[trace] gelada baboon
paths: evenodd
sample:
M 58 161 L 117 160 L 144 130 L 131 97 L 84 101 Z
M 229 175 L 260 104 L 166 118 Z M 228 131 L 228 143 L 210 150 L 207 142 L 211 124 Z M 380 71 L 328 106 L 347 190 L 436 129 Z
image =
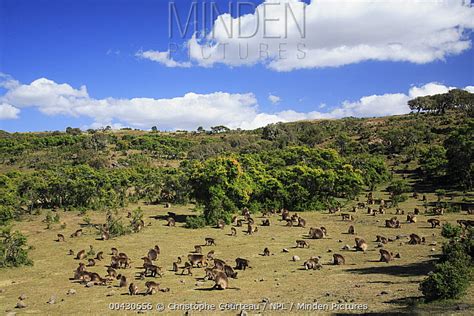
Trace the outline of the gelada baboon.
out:
M 174 227 L 176 223 L 175 224 L 175 219 L 171 217 L 168 217 L 167 222 L 167 226 L 172 227 Z
M 205 240 L 205 245 L 208 246 L 212 246 L 212 245 L 216 246 L 215 240 L 214 238 L 206 237 Z
M 191 254 L 189 255 L 188 256 L 188 260 L 192 267 L 193 266 L 201 267 L 208 264 L 203 254 Z
M 202 252 L 202 247 L 199 245 L 195 245 L 194 248 L 194 252 L 198 254 L 201 254 Z
M 429 218 L 427 222 L 430 223 L 432 228 L 437 228 L 435 227 L 440 226 L 440 220 L 433 218 L 430 219 Z
M 413 214 L 407 214 L 407 222 L 410 223 L 416 223 L 417 221 L 417 219 L 415 215 Z
M 304 218 L 298 217 L 298 225 L 296 226 L 301 227 L 303 227 L 304 228 L 306 224 L 306 220 L 302 219 Z
M 218 271 L 215 273 L 215 277 L 214 279 L 215 283 L 214 288 L 215 289 L 225 290 L 228 286 L 228 280 L 227 276 L 224 272 L 220 271 Z
M 156 250 L 154 249 L 150 249 L 148 252 L 147 256 L 151 261 L 152 259 L 152 261 L 157 259 L 158 258 L 158 254 Z
M 217 228 L 222 229 L 224 229 L 225 225 L 225 221 L 223 219 L 219 219 L 217 222 Z
M 322 267 L 319 263 L 319 259 L 317 258 L 311 258 L 306 261 L 305 260 L 304 264 L 303 264 L 306 270 L 313 270 L 320 269 Z
M 389 241 L 388 240 L 386 237 L 379 235 L 377 235 L 376 238 L 376 242 L 382 243 L 385 244 Z
M 74 255 L 74 251 L 71 249 L 69 249 L 68 254 L 69 255 Z
M 117 256 L 118 254 L 118 252 L 117 248 L 113 247 L 112 249 L 111 247 L 111 255 L 113 256 Z
M 220 270 L 224 270 L 226 264 L 225 261 L 218 259 L 214 259 L 214 268 Z
M 309 248 L 309 244 L 304 240 L 296 240 L 296 248 Z
M 95 260 L 93 259 L 88 259 L 88 261 L 87 266 L 90 267 L 95 266 Z
M 118 276 L 117 274 L 117 278 L 119 281 L 119 287 L 126 287 L 128 283 L 127 280 L 127 278 L 123 275 L 119 274 Z
M 353 216 L 349 214 L 345 213 L 343 213 L 342 212 L 341 217 L 343 221 L 348 220 L 346 221 L 351 221 L 353 220 Z
M 355 243 L 356 243 L 355 247 L 356 251 L 361 251 L 365 252 L 367 250 L 368 246 L 364 239 L 360 238 L 355 238 Z
M 226 266 L 225 264 L 223 272 L 224 270 L 224 272 L 227 276 L 228 277 L 232 278 L 237 279 L 237 276 L 238 272 L 235 272 L 233 268 L 231 266 L 227 265 Z
M 86 257 L 86 253 L 85 250 L 80 250 L 77 254 L 75 258 L 75 259 L 80 260 L 84 259 Z
M 236 269 L 241 270 L 246 270 L 246 268 L 251 268 L 250 263 L 250 261 L 246 259 L 240 258 L 238 258 L 235 260 L 236 264 Z
M 309 233 L 309 238 L 314 239 L 322 239 L 325 235 L 325 234 L 323 230 L 319 228 L 315 228 L 311 227 Z
M 215 254 L 214 250 L 212 250 L 208 252 L 206 256 L 208 260 L 209 258 L 211 261 L 214 257 L 214 253 Z
M 348 234 L 355 234 L 355 229 L 353 225 L 351 225 L 350 227 L 349 225 Z
M 187 275 L 191 275 L 191 276 L 193 275 L 192 272 L 193 265 L 191 263 L 187 262 L 186 261 L 182 271 L 181 275 L 184 275 L 184 272 L 187 271 Z
M 156 282 L 152 281 L 148 281 L 145 283 L 146 289 L 146 290 L 145 294 L 150 295 L 154 294 L 160 290 L 159 285 L 160 287 L 160 284 Z
M 108 267 L 107 270 L 107 274 L 106 276 L 110 277 L 115 278 L 117 277 L 117 273 L 116 270 L 111 267 Z
M 263 252 L 263 256 L 270 256 L 270 252 L 269 248 L 266 247 Z
M 76 230 L 73 234 L 72 233 L 70 237 L 72 238 L 76 237 L 80 237 L 82 234 L 82 229 L 80 229 Z
M 345 260 L 344 256 L 343 256 L 339 254 L 333 254 L 333 264 L 336 265 L 343 265 L 345 264 Z
M 237 227 L 242 227 L 243 226 L 243 222 L 245 222 L 241 219 L 237 220 L 236 228 Z
M 129 295 L 138 295 L 138 286 L 137 286 L 133 283 L 132 282 L 129 286 Z
M 101 236 L 102 240 L 108 240 L 110 239 L 110 235 L 107 231 L 103 231 Z
M 393 261 L 393 254 L 384 249 L 380 249 L 379 251 L 381 256 L 379 260 L 381 262 L 389 263 L 392 259 Z
M 178 272 L 178 264 L 175 262 L 173 262 L 172 269 L 173 272 Z
M 410 237 L 408 244 L 413 245 L 417 245 L 422 243 L 425 242 L 425 238 L 423 237 L 421 237 L 416 234 L 412 233 L 409 237 Z
M 101 251 L 97 253 L 95 259 L 100 261 L 101 260 L 105 259 L 104 258 L 103 255 L 103 251 Z
M 262 219 L 262 223 L 261 226 L 270 226 L 270 220 L 268 219 L 264 219 L 263 221 Z
M 65 238 L 63 234 L 57 234 L 57 242 L 65 242 Z

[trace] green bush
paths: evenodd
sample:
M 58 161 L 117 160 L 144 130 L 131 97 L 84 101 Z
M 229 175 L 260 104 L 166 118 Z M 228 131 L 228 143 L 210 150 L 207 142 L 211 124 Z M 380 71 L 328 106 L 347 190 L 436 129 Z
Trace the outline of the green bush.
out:
M 449 224 L 451 223 L 447 223 L 442 226 L 442 228 L 441 235 L 446 238 L 452 238 L 459 237 L 461 233 L 461 227 L 459 226 Z
M 0 232 L 1 241 L 0 246 L 0 268 L 9 267 L 17 267 L 25 265 L 31 265 L 33 264 L 32 260 L 28 257 L 27 241 L 26 237 L 17 231 L 13 233 L 11 232 L 11 228 L 5 226 Z
M 111 238 L 112 237 L 116 237 L 124 235 L 131 233 L 131 229 L 125 225 L 123 223 L 121 218 L 117 218 L 109 212 L 106 217 L 106 229 L 109 233 Z
M 206 226 L 206 220 L 204 216 L 202 215 L 198 216 L 187 216 L 186 219 L 185 227 L 187 228 L 194 229 L 202 228 Z

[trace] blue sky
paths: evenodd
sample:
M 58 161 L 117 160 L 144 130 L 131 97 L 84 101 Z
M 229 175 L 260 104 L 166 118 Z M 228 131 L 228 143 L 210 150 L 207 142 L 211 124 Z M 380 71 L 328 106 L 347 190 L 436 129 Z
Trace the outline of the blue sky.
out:
M 188 60 L 185 50 L 169 58 L 182 62 L 191 62 L 191 67 L 173 67 L 139 56 L 142 51 L 166 52 L 170 42 L 187 43 L 192 34 L 183 39 L 168 37 L 168 1 L 161 0 L 133 1 L 52 1 L 0 0 L 0 69 L 5 81 L 15 82 L 15 88 L 3 86 L 0 90 L 0 103 L 5 106 L 6 115 L 0 117 L 0 129 L 13 131 L 63 130 L 66 126 L 97 127 L 106 123 L 147 129 L 153 125 L 169 130 L 178 128 L 193 129 L 200 125 L 225 124 L 235 127 L 252 128 L 270 122 L 309 118 L 339 117 L 346 115 L 365 116 L 400 113 L 402 105 L 394 105 L 393 94 L 404 94 L 405 98 L 399 96 L 398 101 L 414 96 L 439 92 L 450 87 L 462 88 L 474 85 L 474 54 L 471 46 L 444 51 L 445 44 L 437 42 L 440 51 L 428 52 L 436 56 L 417 61 L 418 51 L 426 48 L 416 46 L 400 32 L 382 26 L 379 33 L 387 32 L 387 41 L 391 36 L 401 41 L 400 47 L 409 47 L 406 60 L 385 50 L 371 32 L 361 35 L 359 47 L 373 46 L 377 50 L 371 58 L 349 55 L 328 66 L 317 61 L 302 66 L 298 61 L 275 67 L 269 65 L 269 61 L 259 61 L 249 64 L 233 64 L 226 61 L 204 66 L 199 58 Z M 75 91 L 86 85 L 87 94 L 66 104 L 67 109 L 58 110 L 41 98 L 39 88 L 47 92 L 61 84 L 66 84 Z M 461 36 L 449 39 L 449 43 L 472 42 L 472 24 L 464 18 L 451 27 L 464 29 Z M 108 98 L 114 99 L 98 118 L 94 113 L 94 107 L 84 109 L 84 103 L 94 103 Z M 41 77 L 48 80 L 25 99 L 19 92 L 31 92 L 25 89 L 16 91 L 17 87 L 27 86 Z M 369 105 L 378 108 L 372 112 L 360 108 L 368 105 L 361 98 L 373 95 L 386 98 Z M 438 23 L 445 27 L 444 21 L 436 22 L 437 16 L 425 18 L 434 20 L 426 27 L 429 36 L 439 31 Z M 164 102 L 151 103 L 146 111 L 141 109 L 138 101 L 130 103 L 133 98 L 145 98 Z M 174 0 L 179 11 L 185 17 L 192 1 Z M 166 109 L 176 114 L 153 109 L 176 97 L 174 106 Z M 343 38 L 348 26 L 340 18 L 341 30 L 335 31 L 333 38 Z M 209 108 L 209 117 L 202 113 L 196 114 L 195 102 L 203 102 L 202 112 Z M 229 118 L 218 111 L 212 116 L 216 106 L 229 107 Z M 464 6 L 467 19 L 473 17 L 472 8 Z M 226 8 L 225 1 L 219 1 L 219 8 L 224 12 Z M 272 102 L 268 95 L 278 96 L 280 102 Z M 233 110 L 244 114 L 241 118 L 231 114 Z M 412 87 L 419 87 L 420 93 L 409 92 Z M 385 101 L 389 103 L 386 110 L 380 110 Z M 311 34 L 320 30 L 308 29 L 306 33 Z M 254 14 L 254 9 L 248 9 L 245 13 Z M 406 32 L 413 30 L 408 22 Z M 14 115 L 6 110 L 15 108 Z M 337 45 L 329 41 L 328 48 Z M 412 17 L 398 16 L 393 18 L 399 19 Z M 122 115 L 114 115 L 115 108 Z M 216 91 L 225 95 L 215 96 Z

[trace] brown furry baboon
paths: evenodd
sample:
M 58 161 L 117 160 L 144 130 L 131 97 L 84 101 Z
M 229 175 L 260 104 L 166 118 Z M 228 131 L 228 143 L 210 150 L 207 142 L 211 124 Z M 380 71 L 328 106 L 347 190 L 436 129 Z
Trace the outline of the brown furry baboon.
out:
M 353 225 L 351 225 L 350 227 L 349 225 L 348 234 L 355 234 L 355 229 Z
M 400 224 L 399 220 L 396 219 L 396 217 L 394 217 L 390 219 L 385 221 L 385 226 L 389 228 L 401 228 L 401 224 Z
M 70 235 L 71 238 L 77 237 L 80 237 L 82 234 L 82 229 L 80 229 L 76 230 L 73 234 Z
M 291 227 L 293 226 L 293 220 L 291 219 L 286 219 L 286 226 Z
M 208 252 L 206 256 L 208 260 L 209 258 L 210 260 L 214 258 L 215 251 L 213 250 L 212 250 Z
M 110 235 L 107 231 L 103 231 L 101 237 L 102 240 L 108 240 L 110 239 Z
M 231 236 L 236 236 L 237 234 L 237 230 L 233 227 L 231 227 Z
M 248 266 L 248 268 L 252 268 L 250 266 L 250 261 L 246 259 L 240 258 L 238 258 L 235 260 L 236 264 L 236 269 L 241 270 L 245 270 Z
M 323 226 L 321 227 L 320 228 L 323 233 L 324 235 L 325 236 L 329 235 L 327 233 L 327 229 Z
M 474 226 L 474 220 L 457 220 L 457 222 L 463 230 L 464 229 L 468 229 L 470 227 Z
M 214 280 L 215 276 L 215 272 L 217 272 L 217 270 L 213 268 L 205 268 L 205 275 L 204 279 L 210 280 Z
M 409 237 L 410 237 L 408 244 L 413 245 L 417 245 L 423 243 L 421 242 L 425 242 L 425 238 L 423 237 L 421 237 L 416 234 L 412 233 Z
M 296 240 L 296 248 L 309 248 L 309 244 L 304 240 Z
M 107 279 L 100 277 L 99 274 L 98 274 L 94 272 L 88 272 L 89 277 L 91 281 L 98 285 L 106 285 L 107 281 Z
M 252 235 L 255 230 L 251 224 L 248 224 L 246 232 L 248 235 Z
M 145 268 L 144 275 L 148 277 L 155 277 L 157 276 L 162 277 L 162 275 L 161 268 L 155 265 L 151 264 L 144 264 L 143 267 Z
M 199 245 L 195 245 L 194 248 L 194 252 L 200 254 L 202 253 L 202 247 Z
M 420 212 L 419 208 L 414 208 L 414 215 L 419 215 L 420 213 Z
M 345 260 L 344 256 L 343 256 L 339 254 L 333 254 L 333 264 L 336 265 L 343 265 L 345 264 Z
M 281 213 L 282 221 L 286 221 L 288 219 L 289 215 L 289 211 L 285 209 L 283 209 Z
M 154 249 L 150 249 L 147 254 L 147 256 L 151 261 L 152 259 L 152 261 L 157 259 L 158 258 L 158 254 L 156 250 Z
M 181 264 L 182 262 L 182 260 L 180 256 L 177 257 L 177 262 L 176 260 L 177 264 Z
M 117 273 L 116 270 L 111 267 L 108 267 L 107 270 L 107 276 L 110 277 L 115 278 L 117 277 Z
M 215 259 L 213 260 L 214 266 L 214 268 L 220 270 L 224 270 L 225 265 L 226 265 L 225 261 L 224 261 L 220 259 Z
M 249 224 L 253 225 L 255 222 L 253 218 L 249 217 L 248 216 L 247 220 Z
M 381 256 L 379 260 L 381 262 L 389 263 L 389 262 L 393 260 L 393 253 L 389 252 L 388 251 L 384 249 L 380 249 L 379 251 Z
M 304 228 L 306 224 L 306 220 L 302 219 L 304 218 L 298 217 L 298 222 L 297 226 L 300 227 Z
M 174 218 L 170 217 L 168 217 L 167 222 L 167 226 L 172 227 L 174 227 L 176 223 Z
M 201 267 L 208 264 L 203 254 L 191 254 L 189 255 L 188 256 L 188 260 L 192 267 L 193 266 L 194 268 L 195 264 L 197 267 Z
M 430 219 L 429 218 L 427 222 L 430 223 L 432 228 L 437 228 L 435 227 L 440 226 L 440 220 L 433 218 Z
M 160 290 L 160 284 L 156 282 L 152 281 L 148 281 L 145 283 L 145 287 L 147 288 L 145 293 L 146 295 L 150 295 L 154 294 Z
M 118 276 L 117 274 L 117 278 L 119 281 L 119 287 L 126 287 L 128 283 L 127 280 L 127 278 L 123 275 L 119 274 Z
M 101 260 L 105 259 L 104 258 L 103 255 L 103 251 L 101 251 L 97 253 L 95 259 L 100 261 Z
M 322 229 L 318 228 L 310 228 L 309 235 L 310 238 L 313 239 L 322 239 L 325 235 Z
M 138 295 L 138 286 L 137 286 L 133 283 L 132 282 L 129 286 L 129 295 Z
M 148 257 L 144 257 L 140 258 L 144 261 L 144 264 L 153 264 L 152 260 Z
M 74 255 L 74 251 L 71 249 L 69 249 L 68 254 L 69 255 Z
M 411 214 L 407 214 L 407 222 L 410 223 L 415 223 L 417 222 L 417 218 L 416 218 L 415 214 L 409 213 Z
M 268 219 L 264 219 L 263 221 L 262 219 L 262 223 L 261 226 L 270 226 L 270 220 Z
M 236 225 L 237 223 L 238 216 L 237 218 L 237 216 L 233 216 L 231 222 L 232 224 Z
M 191 276 L 193 275 L 192 272 L 193 265 L 191 263 L 187 262 L 186 261 L 182 271 L 181 275 L 184 275 L 184 272 L 187 271 L 187 275 L 191 275 Z
M 263 251 L 263 256 L 270 256 L 270 251 L 268 247 L 266 247 Z
M 383 243 L 381 244 L 385 244 L 389 241 L 388 240 L 386 237 L 379 235 L 377 235 L 376 238 L 376 242 Z
M 117 248 L 113 247 L 112 249 L 111 247 L 111 255 L 113 256 L 117 256 L 118 254 L 118 252 Z
M 227 277 L 237 279 L 237 275 L 239 273 L 234 271 L 234 270 L 231 266 L 227 265 L 225 265 L 223 270 L 224 272 L 227 276 Z
M 208 246 L 212 246 L 212 245 L 216 246 L 215 240 L 214 238 L 206 237 L 205 240 L 205 245 Z
M 343 213 L 342 212 L 341 217 L 344 222 L 345 220 L 349 221 L 353 221 L 353 219 L 354 219 L 352 215 L 345 213 Z
M 215 283 L 214 288 L 216 289 L 225 290 L 228 286 L 228 280 L 227 276 L 224 272 L 220 271 L 218 271 L 215 273 L 215 277 L 214 279 Z
M 242 227 L 243 226 L 243 222 L 245 222 L 241 219 L 237 220 L 237 222 L 236 226 L 238 227 Z
M 356 251 L 361 251 L 365 252 L 367 250 L 368 246 L 364 239 L 360 238 L 356 237 L 358 238 L 355 238 L 355 243 L 356 243 L 355 247 Z
M 87 266 L 90 267 L 95 266 L 95 260 L 93 259 L 88 259 L 88 261 Z
M 172 271 L 174 272 L 178 272 L 178 264 L 175 262 L 173 262 Z
M 351 212 L 355 212 L 353 213 L 357 212 L 357 207 L 355 206 L 353 206 Z
M 304 266 L 306 270 L 314 270 L 322 268 L 322 267 L 319 263 L 319 258 L 315 257 L 313 257 L 304 262 L 303 266 Z
M 75 258 L 75 259 L 80 260 L 81 260 L 85 258 L 86 258 L 86 254 L 85 250 L 80 250 L 77 254 Z
M 404 211 L 399 208 L 397 208 L 396 211 L 396 213 L 394 214 L 399 215 L 404 215 Z
M 57 242 L 65 242 L 65 238 L 63 234 L 57 234 Z
M 369 215 L 373 215 L 374 213 L 373 209 L 370 207 L 368 207 L 367 210 L 367 214 Z
M 224 229 L 225 225 L 225 221 L 223 219 L 219 219 L 217 222 L 217 228 L 222 229 Z

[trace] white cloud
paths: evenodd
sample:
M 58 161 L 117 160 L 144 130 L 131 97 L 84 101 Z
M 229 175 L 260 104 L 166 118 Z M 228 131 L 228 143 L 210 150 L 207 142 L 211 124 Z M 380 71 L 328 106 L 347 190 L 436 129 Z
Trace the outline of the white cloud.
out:
M 268 99 L 272 104 L 276 104 L 280 103 L 281 99 L 280 97 L 272 94 L 269 94 Z
M 189 62 L 178 62 L 171 58 L 171 54 L 170 51 L 161 52 L 159 51 L 148 50 L 146 51 L 140 51 L 136 53 L 136 56 L 142 58 L 157 62 L 166 66 L 166 67 L 173 68 L 177 67 L 182 68 L 187 68 L 191 67 L 191 63 Z
M 96 99 L 90 97 L 84 85 L 77 89 L 67 84 L 60 84 L 45 78 L 40 78 L 29 84 L 8 84 L 0 80 L 0 86 L 8 87 L 6 93 L 0 97 L 0 119 L 17 118 L 21 108 L 32 107 L 47 115 L 63 115 L 77 117 L 88 117 L 94 120 L 88 127 L 96 128 L 110 126 L 117 128 L 128 126 L 145 129 L 155 125 L 164 130 L 173 130 L 180 129 L 193 130 L 200 126 L 207 128 L 218 125 L 223 125 L 233 128 L 251 129 L 267 125 L 271 123 L 313 119 L 349 117 L 347 116 L 366 117 L 392 115 L 408 113 L 411 109 L 406 105 L 409 99 L 419 96 L 446 92 L 453 87 L 446 86 L 439 83 L 429 83 L 422 86 L 413 86 L 405 93 L 393 93 L 365 96 L 356 101 L 345 101 L 341 104 L 331 108 L 327 106 L 328 110 L 324 112 L 319 111 L 299 112 L 292 110 L 287 110 L 274 113 L 265 113 L 259 111 L 257 100 L 253 93 L 235 93 L 217 92 L 206 94 L 188 93 L 180 97 L 165 99 L 143 98 L 119 99 L 114 98 Z M 474 90 L 472 86 L 467 86 L 466 90 Z M 9 83 L 15 80 L 8 78 Z
M 231 66 L 250 65 L 261 63 L 274 70 L 283 71 L 305 68 L 334 67 L 370 60 L 385 61 L 403 61 L 420 64 L 428 63 L 437 60 L 444 60 L 447 56 L 458 54 L 470 48 L 472 44 L 467 35 L 469 29 L 474 29 L 474 9 L 468 1 L 456 0 L 427 1 L 399 0 L 370 1 L 364 0 L 313 0 L 309 5 L 299 0 L 266 0 L 256 8 L 254 13 L 235 18 L 226 13 L 217 17 L 212 30 L 203 38 L 198 38 L 195 34 L 188 42 L 189 55 L 194 62 L 201 66 L 208 67 L 220 63 Z M 248 39 L 238 35 L 243 35 L 256 34 Z M 263 21 L 275 18 L 279 21 Z M 280 38 L 267 38 L 273 35 Z M 233 32 L 229 34 L 231 27 Z
M 0 120 L 13 119 L 19 118 L 18 117 L 19 112 L 20 114 L 20 110 L 16 108 L 9 104 L 5 103 L 0 103 Z

